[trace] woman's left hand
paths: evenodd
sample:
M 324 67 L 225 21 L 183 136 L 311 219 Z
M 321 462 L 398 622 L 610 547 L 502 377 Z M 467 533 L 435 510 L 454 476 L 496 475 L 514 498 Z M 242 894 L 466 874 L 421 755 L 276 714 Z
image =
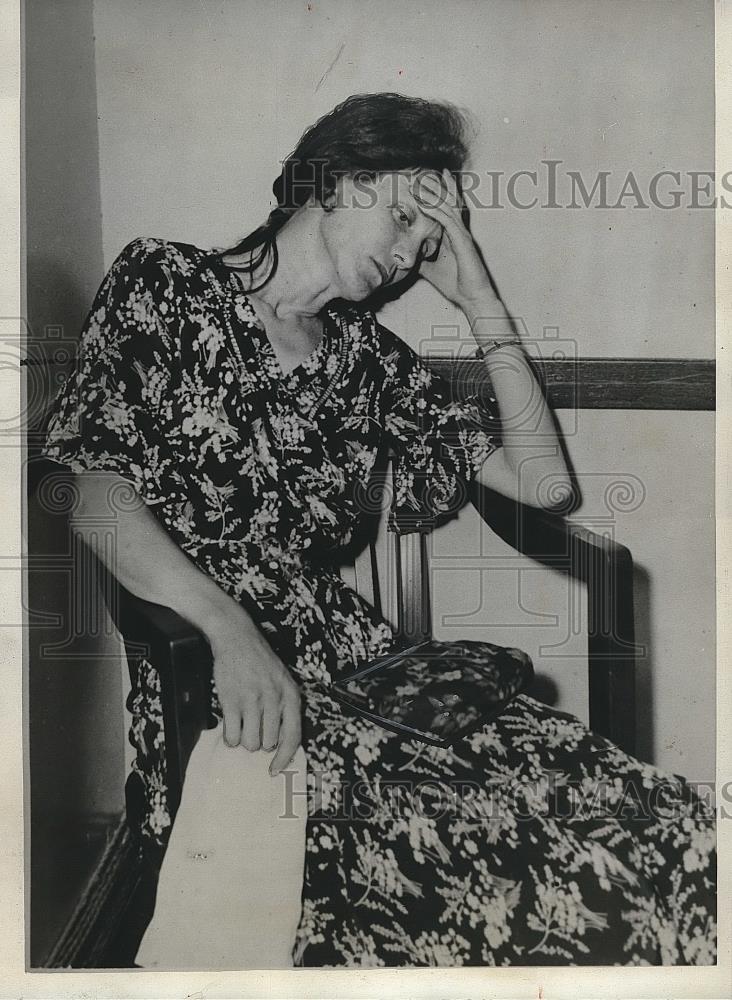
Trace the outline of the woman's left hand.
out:
M 440 223 L 443 228 L 443 236 L 438 254 L 434 260 L 423 260 L 420 266 L 419 273 L 450 301 L 467 312 L 473 305 L 484 304 L 486 300 L 496 297 L 487 271 L 470 233 L 464 224 L 461 215 L 462 206 L 456 180 L 449 170 L 445 169 L 440 179 L 436 172 L 419 174 L 412 185 L 412 192 L 424 214 Z

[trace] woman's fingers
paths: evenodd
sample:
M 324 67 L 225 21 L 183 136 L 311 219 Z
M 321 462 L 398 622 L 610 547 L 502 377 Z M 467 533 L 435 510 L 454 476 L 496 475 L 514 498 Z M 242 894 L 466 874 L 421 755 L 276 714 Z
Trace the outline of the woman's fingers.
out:
M 445 170 L 441 179 L 432 174 L 427 174 L 418 179 L 417 184 L 421 186 L 422 198 L 420 198 L 419 190 L 414 194 L 422 206 L 439 209 L 456 222 L 461 222 L 463 205 L 456 179 L 449 171 Z
M 242 720 L 241 712 L 235 702 L 230 699 L 222 699 L 223 733 L 224 741 L 227 746 L 234 747 L 240 744 Z
M 449 232 L 455 233 L 464 227 L 461 216 L 460 210 L 457 204 L 452 204 L 446 199 L 444 189 L 439 188 L 435 185 L 428 187 L 424 184 L 423 188 L 425 196 L 429 193 L 433 201 L 428 201 L 415 192 L 415 197 L 418 202 L 423 213 L 441 224 Z
M 430 175 L 429 180 L 437 184 L 442 195 L 442 202 L 445 206 L 455 209 L 459 214 L 462 209 L 462 200 L 455 176 L 448 169 L 442 171 L 441 179 L 433 181 L 433 177 Z
M 416 181 L 417 190 L 422 192 L 422 197 L 431 207 L 454 208 L 460 208 L 460 196 L 455 179 L 448 171 L 443 171 L 442 177 L 432 173 L 427 173 L 420 176 Z
M 436 173 L 424 173 L 419 175 L 414 179 L 413 186 L 413 191 L 417 199 L 422 201 L 431 206 L 437 205 L 445 201 L 446 191 L 439 177 Z
M 260 700 L 253 696 L 245 699 L 243 714 L 243 723 L 241 739 L 241 745 L 251 752 L 259 750 L 261 745 L 260 734 L 262 709 Z
M 446 168 L 445 168 L 442 173 L 444 181 L 454 201 L 455 206 L 460 210 L 462 210 L 462 198 L 458 187 L 457 180 L 454 174 Z
M 293 699 L 288 699 L 283 707 L 279 741 L 277 750 L 270 764 L 269 771 L 274 776 L 291 762 L 301 742 L 301 724 L 299 703 Z
M 214 649 L 214 679 L 223 718 L 223 736 L 225 744 L 231 747 L 241 746 L 252 752 L 277 750 L 269 768 L 273 773 L 289 764 L 301 742 L 300 690 L 287 669 L 263 643 L 256 643 L 244 659 L 234 643 L 223 642 L 220 648 Z
M 273 698 L 265 699 L 262 715 L 262 736 L 261 745 L 263 750 L 270 751 L 275 748 L 279 741 L 280 727 L 282 714 L 279 702 Z
M 239 745 L 252 752 L 260 750 L 272 751 L 282 743 L 283 712 L 277 699 L 272 698 L 262 701 L 253 694 L 246 702 L 243 711 L 233 707 L 222 704 L 224 742 L 232 748 Z M 290 763 L 288 757 L 284 763 Z
M 420 199 L 420 210 L 428 217 L 440 223 L 443 228 L 449 231 L 455 224 L 455 220 L 453 216 L 443 208 L 437 205 L 429 205 Z

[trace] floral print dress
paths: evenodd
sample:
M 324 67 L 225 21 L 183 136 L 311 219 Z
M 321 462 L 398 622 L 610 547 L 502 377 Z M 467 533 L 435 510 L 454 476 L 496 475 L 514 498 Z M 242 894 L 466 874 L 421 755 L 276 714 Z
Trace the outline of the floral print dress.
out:
M 471 399 L 452 403 L 448 387 L 405 343 L 353 303 L 330 303 L 322 341 L 307 359 L 285 375 L 239 281 L 216 257 L 194 246 L 144 238 L 127 245 L 107 274 L 83 328 L 77 370 L 56 398 L 44 453 L 74 471 L 111 470 L 131 482 L 169 534 L 196 564 L 245 607 L 300 686 L 304 708 L 303 737 L 310 783 L 301 919 L 293 952 L 294 965 L 323 967 L 596 964 L 709 964 L 715 961 L 715 837 L 713 817 L 683 779 L 636 760 L 567 715 L 522 695 L 496 720 L 447 749 L 415 742 L 348 713 L 328 693 L 328 682 L 392 647 L 396 636 L 390 623 L 340 579 L 338 559 L 371 517 L 373 478 L 386 449 L 393 454 L 394 488 L 388 517 L 396 531 L 429 530 L 467 503 L 466 485 L 500 443 L 497 415 Z M 143 803 L 137 830 L 150 856 L 162 857 L 170 831 L 158 680 L 153 665 L 143 659 L 130 696 L 136 757 L 131 778 Z M 212 684 L 212 726 L 220 711 Z

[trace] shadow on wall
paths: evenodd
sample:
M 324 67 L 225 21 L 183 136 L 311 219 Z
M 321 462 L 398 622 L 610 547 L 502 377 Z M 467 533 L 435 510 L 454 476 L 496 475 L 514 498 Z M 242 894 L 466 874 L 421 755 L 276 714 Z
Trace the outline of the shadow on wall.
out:
M 109 813 L 120 809 L 123 748 L 120 666 L 102 630 L 87 629 L 87 619 L 77 617 L 77 609 L 93 597 L 75 601 L 76 580 L 68 518 L 59 497 L 38 504 L 39 451 L 50 405 L 73 364 L 80 328 L 102 276 L 103 265 L 93 10 L 93 0 L 51 4 L 46 0 L 24 0 L 26 309 L 29 328 L 26 355 L 36 363 L 25 367 L 28 495 L 25 511 L 29 553 L 27 660 L 29 674 L 27 715 L 30 773 L 30 965 L 42 966 L 67 923 L 93 868 Z
M 555 681 L 546 674 L 537 672 L 531 687 L 527 693 L 535 699 L 550 707 L 557 705 L 559 698 L 559 690 Z
M 26 370 L 27 399 L 25 421 L 29 458 L 33 458 L 39 452 L 53 400 L 72 370 L 77 351 L 80 331 L 91 305 L 91 300 L 78 287 L 71 270 L 62 266 L 52 258 L 29 251 L 27 259 L 27 272 L 29 325 L 26 355 L 31 361 Z
M 654 660 L 651 630 L 652 592 L 650 575 L 642 565 L 634 564 L 633 578 L 634 582 L 635 638 L 637 646 L 645 651 L 639 654 L 636 661 L 636 697 L 637 733 L 636 756 L 642 761 L 653 761 L 657 758 L 655 749 L 654 690 Z
M 39 363 L 27 367 L 27 407 L 28 481 L 27 526 L 29 561 L 28 580 L 28 704 L 31 826 L 31 966 L 43 966 L 71 916 L 103 850 L 107 833 L 123 809 L 124 733 L 122 673 L 124 658 L 95 576 L 81 569 L 69 522 L 69 490 L 62 482 L 69 479 L 61 467 L 39 456 L 54 397 L 73 368 L 80 330 L 91 303 L 71 272 L 46 255 L 30 253 L 28 263 L 29 312 L 36 318 L 29 333 L 26 355 Z

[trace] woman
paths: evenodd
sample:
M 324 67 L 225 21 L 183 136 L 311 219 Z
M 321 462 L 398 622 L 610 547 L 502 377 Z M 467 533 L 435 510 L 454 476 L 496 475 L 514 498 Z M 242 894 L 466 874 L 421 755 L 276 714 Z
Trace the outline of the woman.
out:
M 326 690 L 330 680 L 389 649 L 392 627 L 340 579 L 338 555 L 364 524 L 368 482 L 385 447 L 395 454 L 391 521 L 402 531 L 430 528 L 458 511 L 471 478 L 525 503 L 565 502 L 571 487 L 550 413 L 526 361 L 516 332 L 465 224 L 456 177 L 466 158 L 463 118 L 452 106 L 392 94 L 353 95 L 306 131 L 272 187 L 278 204 L 266 223 L 231 250 L 209 253 L 190 245 L 138 239 L 123 251 L 104 281 L 84 329 L 78 375 L 59 397 L 45 452 L 77 472 L 85 512 L 106 505 L 106 473 L 132 484 L 144 503 L 118 511 L 117 577 L 135 594 L 177 610 L 208 637 L 215 665 L 210 707 L 228 746 L 272 753 L 271 775 L 285 769 L 300 746 L 327 787 L 399 779 L 401 786 L 471 787 L 473 812 L 430 814 L 408 793 L 399 810 L 382 810 L 344 824 L 309 800 L 301 914 L 292 956 L 300 966 L 713 963 L 713 833 L 684 782 L 629 757 L 570 717 L 521 696 L 498 720 L 447 750 L 410 741 L 343 712 Z M 450 403 L 448 389 L 397 336 L 377 322 L 370 305 L 377 294 L 406 287 L 421 276 L 465 313 L 494 387 L 493 410 Z M 155 671 L 145 661 L 130 698 L 136 759 L 129 790 L 147 855 L 159 863 L 170 835 Z M 594 796 L 601 789 L 605 810 L 538 808 L 549 790 L 560 805 L 575 792 Z M 654 809 L 628 818 L 625 799 L 631 785 L 643 801 L 656 792 Z

